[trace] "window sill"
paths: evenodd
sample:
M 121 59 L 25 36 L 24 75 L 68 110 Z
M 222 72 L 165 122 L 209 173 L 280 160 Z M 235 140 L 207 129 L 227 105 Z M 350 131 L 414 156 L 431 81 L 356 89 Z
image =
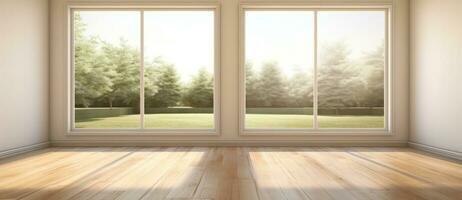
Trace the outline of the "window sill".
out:
M 219 130 L 215 129 L 72 129 L 67 132 L 66 136 L 220 136 Z
M 239 136 L 394 136 L 393 132 L 387 129 L 321 129 L 323 130 L 317 129 L 318 130 L 312 129 L 245 129 L 241 130 Z

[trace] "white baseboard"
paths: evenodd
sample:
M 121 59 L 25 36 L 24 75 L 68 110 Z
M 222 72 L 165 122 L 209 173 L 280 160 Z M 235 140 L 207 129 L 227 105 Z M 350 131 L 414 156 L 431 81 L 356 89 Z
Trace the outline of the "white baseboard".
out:
M 234 146 L 270 146 L 281 147 L 285 146 L 290 147 L 403 147 L 407 146 L 407 142 L 399 141 L 334 141 L 330 140 L 322 141 L 301 141 L 287 140 L 289 141 L 281 140 L 277 141 L 259 140 L 194 140 L 187 141 L 171 140 L 164 140 L 146 141 L 139 140 L 117 141 L 85 140 L 60 140 L 58 141 L 51 141 L 51 146 L 58 147 L 131 147 L 139 147 L 162 146 L 223 146 L 227 147 Z
M 44 142 L 42 143 L 34 144 L 16 148 L 11 149 L 3 151 L 0 151 L 0 159 L 1 159 L 17 155 L 33 151 L 46 148 L 50 146 L 50 143 L 48 142 Z
M 409 146 L 412 148 L 435 154 L 454 159 L 462 161 L 462 153 L 445 149 L 440 148 L 427 145 L 419 143 L 412 142 L 408 142 Z

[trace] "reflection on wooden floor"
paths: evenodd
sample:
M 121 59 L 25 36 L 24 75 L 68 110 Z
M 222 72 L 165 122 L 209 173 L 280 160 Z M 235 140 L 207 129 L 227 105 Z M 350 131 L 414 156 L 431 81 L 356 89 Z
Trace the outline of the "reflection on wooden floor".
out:
M 162 199 L 285 199 L 289 200 L 306 199 L 337 199 L 341 200 L 358 199 L 406 199 L 443 199 L 462 199 L 462 164 L 422 153 L 418 151 L 405 148 L 221 148 L 195 147 L 160 147 L 158 148 L 51 148 L 11 158 L 0 160 L 0 199 Z

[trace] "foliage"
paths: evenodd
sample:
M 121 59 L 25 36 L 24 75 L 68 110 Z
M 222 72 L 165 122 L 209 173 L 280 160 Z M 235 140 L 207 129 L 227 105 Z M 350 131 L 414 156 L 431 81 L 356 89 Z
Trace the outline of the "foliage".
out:
M 140 53 L 137 49 L 130 47 L 126 40 L 121 39 L 119 45 L 117 46 L 104 42 L 102 46 L 102 56 L 104 56 L 104 63 L 110 73 L 106 74 L 100 74 L 101 78 L 109 78 L 112 82 L 111 90 L 107 92 L 103 95 L 103 98 L 107 99 L 110 107 L 112 107 L 112 102 L 116 100 L 124 105 L 137 105 L 139 101 L 139 72 L 140 62 L 139 57 Z
M 263 64 L 262 69 L 259 76 L 258 83 L 258 88 L 260 95 L 259 97 L 261 100 L 259 104 L 264 107 L 282 107 L 287 106 L 287 89 L 285 85 L 285 81 L 280 69 L 275 62 L 271 62 Z
M 365 99 L 365 105 L 370 106 L 382 106 L 383 108 L 384 102 L 384 68 L 385 64 L 384 57 L 385 59 L 384 50 L 384 45 L 378 47 L 377 50 L 370 53 L 366 55 L 364 59 L 365 61 L 364 66 L 370 70 L 366 73 L 367 81 L 367 91 Z
M 290 102 L 288 102 L 289 106 L 296 107 L 313 107 L 313 83 L 312 76 L 306 71 L 302 71 L 301 69 L 297 69 L 296 73 L 289 82 L 289 98 Z
M 147 81 L 150 85 L 144 87 L 149 91 L 145 95 L 146 101 L 145 103 L 147 107 L 163 107 L 176 106 L 181 98 L 181 86 L 179 82 L 179 77 L 173 65 L 166 63 L 157 57 L 151 66 L 146 67 L 147 74 L 145 84 Z M 156 91 L 152 91 L 149 87 L 154 87 Z
M 136 49 L 131 47 L 126 40 L 121 39 L 119 45 L 114 45 L 101 41 L 97 38 L 91 37 L 85 35 L 86 27 L 82 22 L 80 17 L 77 13 L 74 18 L 74 30 L 75 39 L 74 46 L 75 57 L 74 61 L 75 71 L 75 99 L 77 108 L 81 106 L 86 107 L 93 105 L 97 102 L 105 102 L 107 106 L 112 107 L 114 102 L 124 106 L 134 106 L 138 104 L 139 96 L 139 58 L 140 52 Z
M 86 27 L 78 14 L 74 17 L 75 87 L 75 107 L 139 107 L 140 79 L 140 53 L 138 49 L 130 46 L 127 40 L 121 39 L 118 44 L 111 44 L 94 37 L 86 35 Z M 380 46 L 374 51 L 368 53 L 357 59 L 352 59 L 345 43 L 337 42 L 320 46 L 318 73 L 318 104 L 320 108 L 339 107 L 384 107 L 384 45 Z M 247 108 L 258 107 L 291 107 L 300 108 L 313 106 L 313 76 L 311 72 L 299 69 L 291 77 L 287 77 L 281 71 L 282 67 L 275 62 L 267 62 L 262 65 L 259 71 L 254 71 L 252 63 L 246 62 L 245 66 L 246 104 Z M 150 63 L 145 64 L 144 81 L 145 107 L 161 108 L 179 106 L 202 107 L 202 108 L 213 107 L 213 75 L 203 68 L 198 71 L 189 83 L 182 85 L 174 65 L 167 63 L 160 58 L 156 58 Z
M 318 79 L 318 102 L 320 107 L 338 107 L 347 105 L 352 106 L 355 104 L 355 98 L 352 92 L 356 87 L 360 87 L 357 82 L 358 81 L 356 72 L 348 60 L 348 51 L 346 45 L 343 43 L 336 43 L 329 45 L 325 45 L 322 49 L 320 56 L 320 63 Z
M 189 85 L 191 85 L 185 89 L 183 99 L 182 97 L 183 104 L 187 106 L 198 107 L 213 107 L 213 78 L 211 74 L 209 74 L 205 68 L 201 68 L 198 72 L 193 78 L 193 79 Z
M 245 67 L 245 72 L 246 78 L 245 76 L 246 92 L 245 90 L 246 96 L 246 106 L 249 107 L 258 107 L 261 100 L 260 98 L 260 94 L 259 85 L 258 87 L 259 80 L 257 74 L 253 71 L 252 64 L 248 62 L 246 62 Z
M 104 107 L 138 107 L 140 93 L 139 82 L 140 54 L 139 50 L 129 45 L 128 41 L 121 38 L 119 43 L 115 45 L 86 35 L 86 26 L 82 21 L 79 15 L 74 16 L 75 44 L 75 99 L 76 107 L 93 107 L 97 106 Z M 145 65 L 145 78 L 144 82 L 145 86 L 145 103 L 146 107 L 168 107 L 180 105 L 185 105 L 197 107 L 213 107 L 213 76 L 203 69 L 194 77 L 189 87 L 185 88 L 180 84 L 178 74 L 173 65 L 165 62 L 160 58 L 155 58 L 152 63 Z
M 320 108 L 341 107 L 383 107 L 384 103 L 384 45 L 380 46 L 374 51 L 364 55 L 358 60 L 352 59 L 345 43 L 341 42 L 336 42 L 329 44 L 323 45 L 320 49 L 318 72 L 318 104 Z M 313 85 L 312 74 L 308 71 L 304 71 L 297 68 L 293 76 L 288 79 L 280 72 L 281 67 L 274 62 L 267 63 L 263 64 L 261 71 L 257 74 L 253 69 L 253 64 L 247 61 L 245 66 L 246 74 L 246 105 L 248 108 L 255 107 L 298 107 L 300 108 L 313 106 Z
M 104 107 L 106 108 L 76 108 L 74 113 L 76 122 L 77 121 L 82 120 L 91 120 L 95 118 L 116 117 L 114 116 L 128 115 L 135 114 L 135 110 L 133 108 L 129 107 L 118 107 L 110 108 Z
M 75 35 L 74 49 L 75 55 L 74 60 L 75 72 L 74 70 L 75 80 L 75 101 L 76 105 L 86 107 L 90 106 L 92 99 L 99 97 L 108 92 L 111 91 L 113 84 L 108 75 L 112 73 L 111 72 L 104 63 L 104 59 L 99 55 L 97 55 L 97 41 L 95 38 L 91 38 L 84 35 L 85 25 L 81 23 L 80 16 L 76 14 L 75 19 L 75 28 L 74 37 Z

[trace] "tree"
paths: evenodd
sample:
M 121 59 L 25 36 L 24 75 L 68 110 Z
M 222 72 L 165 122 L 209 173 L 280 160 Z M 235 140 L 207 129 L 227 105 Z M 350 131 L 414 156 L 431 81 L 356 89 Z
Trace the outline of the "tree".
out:
M 365 99 L 365 106 L 371 106 L 384 107 L 384 69 L 385 63 L 384 46 L 383 42 L 376 50 L 368 54 L 364 58 L 365 62 L 364 63 L 364 68 L 369 69 L 366 74 L 367 89 L 367 93 Z
M 313 82 L 312 77 L 308 71 L 301 71 L 299 68 L 296 73 L 289 82 L 289 92 L 290 106 L 293 107 L 313 107 Z
M 149 68 L 148 72 L 150 77 L 155 77 L 156 80 L 152 82 L 156 87 L 156 93 L 152 92 L 151 95 L 146 97 L 147 101 L 146 103 L 148 107 L 163 107 L 176 106 L 181 98 L 181 86 L 179 82 L 179 77 L 176 70 L 172 64 L 165 63 L 165 62 L 158 58 L 154 62 L 152 66 L 148 67 Z
M 318 91 L 319 107 L 332 107 L 355 106 L 360 106 L 361 93 L 364 89 L 364 84 L 360 78 L 359 73 L 353 66 L 352 63 L 348 58 L 348 51 L 346 45 L 342 42 L 337 42 L 332 44 L 328 44 L 321 48 L 320 63 L 318 79 Z
M 193 78 L 190 84 L 190 86 L 185 89 L 183 97 L 183 103 L 188 106 L 197 107 L 213 107 L 213 77 L 205 68 L 201 68 L 198 72 Z
M 157 84 L 159 77 L 158 70 L 157 70 L 160 60 L 160 58 L 156 58 L 151 64 L 147 64 L 145 65 L 144 82 L 144 89 L 145 99 L 147 100 L 152 97 L 157 93 L 159 89 Z M 145 102 L 146 106 L 151 106 L 149 101 Z
M 279 68 L 275 62 L 269 62 L 264 64 L 263 64 L 259 79 L 258 87 L 261 99 L 259 106 L 268 107 L 284 107 L 288 105 L 286 103 L 287 99 L 287 92 L 284 82 L 285 84 L 284 78 Z
M 110 73 L 105 74 L 112 80 L 112 88 L 104 94 L 104 98 L 107 99 L 109 106 L 112 107 L 114 101 L 125 106 L 135 106 L 139 105 L 139 75 L 140 59 L 139 61 L 140 54 L 138 50 L 130 46 L 127 40 L 121 39 L 119 45 L 113 45 L 103 41 L 102 52 L 105 58 L 105 65 Z
M 98 41 L 94 38 L 89 37 L 85 35 L 86 26 L 82 21 L 80 15 L 76 14 L 74 18 L 74 50 L 75 58 L 74 56 L 75 96 L 75 103 L 76 107 L 82 106 L 87 108 L 91 105 L 93 100 L 110 91 L 113 85 L 112 81 L 107 75 L 112 72 L 105 66 L 104 59 L 101 55 L 98 55 L 97 49 Z
M 258 107 L 260 103 L 261 99 L 260 98 L 260 94 L 258 86 L 258 77 L 253 70 L 252 65 L 252 63 L 248 62 L 246 62 L 245 67 L 245 72 L 246 80 L 245 78 L 246 90 L 246 106 L 249 107 Z

